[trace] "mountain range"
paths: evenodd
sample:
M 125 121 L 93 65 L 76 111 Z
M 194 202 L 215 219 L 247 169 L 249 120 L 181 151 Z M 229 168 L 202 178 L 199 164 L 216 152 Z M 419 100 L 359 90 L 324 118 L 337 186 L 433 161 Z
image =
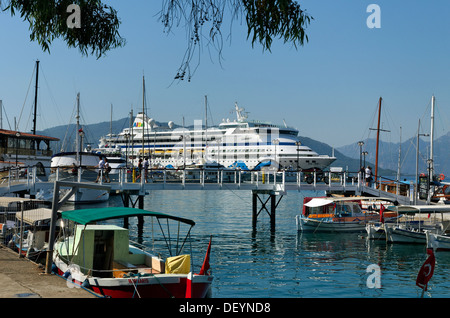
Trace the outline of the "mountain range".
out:
M 412 138 L 400 143 L 393 143 L 380 141 L 379 148 L 378 169 L 379 175 L 386 176 L 396 176 L 399 164 L 399 153 L 400 155 L 401 178 L 408 176 L 415 176 L 417 151 L 416 150 L 416 139 Z M 360 167 L 360 148 L 355 140 L 354 143 L 344 146 L 335 149 L 329 145 L 305 136 L 299 136 L 302 144 L 308 146 L 321 155 L 335 155 L 337 159 L 332 165 L 334 167 L 342 167 L 346 170 L 352 172 L 358 171 Z M 90 145 L 94 148 L 97 147 L 100 137 L 104 136 L 109 133 L 117 134 L 130 125 L 130 118 L 123 118 L 110 122 L 102 122 L 94 124 L 84 125 L 82 127 L 85 134 L 83 141 L 84 146 Z M 58 126 L 39 131 L 40 134 L 59 138 L 60 140 L 53 148 L 54 152 L 74 150 L 76 125 L 74 124 Z M 435 170 L 437 174 L 443 173 L 445 175 L 450 174 L 450 146 L 450 132 L 434 141 L 434 154 Z M 427 161 L 430 142 L 421 138 L 419 145 L 419 173 L 427 171 Z M 376 147 L 376 139 L 366 139 L 362 150 L 369 152 L 365 158 L 366 166 L 369 164 L 374 172 Z M 361 158 L 362 163 L 365 160 Z

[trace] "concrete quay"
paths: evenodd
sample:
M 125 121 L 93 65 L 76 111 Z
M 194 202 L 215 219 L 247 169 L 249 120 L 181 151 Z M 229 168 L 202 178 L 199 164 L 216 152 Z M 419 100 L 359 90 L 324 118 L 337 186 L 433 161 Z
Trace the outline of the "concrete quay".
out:
M 97 298 L 98 296 L 85 289 L 79 287 L 67 282 L 66 280 L 59 276 L 51 274 L 44 274 L 44 267 L 24 258 L 19 258 L 18 254 L 7 248 L 0 245 L 0 298 L 92 298 Z

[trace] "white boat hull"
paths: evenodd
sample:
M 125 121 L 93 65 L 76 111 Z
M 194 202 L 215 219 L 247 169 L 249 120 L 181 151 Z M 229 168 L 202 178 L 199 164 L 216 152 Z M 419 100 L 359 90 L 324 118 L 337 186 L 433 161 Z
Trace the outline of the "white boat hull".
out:
M 437 233 L 426 232 L 426 237 L 427 247 L 429 248 L 433 248 L 436 250 L 443 250 L 450 251 L 450 236 L 435 234 Z
M 296 218 L 297 230 L 304 232 L 341 232 L 345 233 L 358 232 L 362 232 L 365 230 L 366 220 L 361 220 L 358 222 L 333 222 L 331 218 L 323 219 L 313 219 L 307 218 L 302 215 L 298 215 Z
M 386 235 L 384 223 L 376 222 L 378 223 L 370 223 L 366 224 L 365 228 L 367 233 L 367 238 L 371 240 L 386 240 Z
M 426 244 L 426 237 L 424 232 L 419 230 L 411 229 L 406 229 L 396 226 L 390 226 L 386 227 L 386 231 L 387 241 L 390 243 L 403 243 L 422 244 Z

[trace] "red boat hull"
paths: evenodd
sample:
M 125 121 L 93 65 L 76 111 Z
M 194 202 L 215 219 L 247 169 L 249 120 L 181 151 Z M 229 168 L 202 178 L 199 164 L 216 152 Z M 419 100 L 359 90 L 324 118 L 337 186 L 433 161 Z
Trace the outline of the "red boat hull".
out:
M 193 275 L 193 280 L 198 282 L 193 282 L 190 278 L 191 275 L 186 275 L 186 277 L 179 278 L 177 282 L 170 282 L 164 283 L 164 278 L 161 278 L 157 284 L 150 281 L 150 277 L 135 277 L 127 279 L 128 284 L 114 285 L 103 284 L 103 278 L 90 278 L 91 283 L 88 287 L 101 296 L 113 298 L 203 298 L 208 297 L 213 277 L 208 275 Z M 64 277 L 64 274 L 58 267 L 58 274 Z M 74 284 L 82 285 L 82 282 L 72 280 Z

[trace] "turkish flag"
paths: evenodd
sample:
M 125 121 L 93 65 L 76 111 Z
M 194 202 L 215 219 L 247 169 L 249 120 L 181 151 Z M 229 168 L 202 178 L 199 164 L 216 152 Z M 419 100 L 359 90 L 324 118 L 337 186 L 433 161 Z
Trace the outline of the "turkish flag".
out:
M 432 248 L 427 248 L 427 254 L 429 255 L 428 257 L 422 266 L 418 274 L 416 281 L 416 285 L 423 289 L 425 291 L 427 290 L 427 286 L 428 282 L 431 278 L 434 272 L 435 262 L 435 257 Z
M 209 243 L 205 257 L 203 264 L 199 273 L 199 275 L 208 275 L 207 272 L 208 271 L 210 267 L 209 260 L 210 259 L 211 243 L 212 237 L 210 237 L 210 239 Z

